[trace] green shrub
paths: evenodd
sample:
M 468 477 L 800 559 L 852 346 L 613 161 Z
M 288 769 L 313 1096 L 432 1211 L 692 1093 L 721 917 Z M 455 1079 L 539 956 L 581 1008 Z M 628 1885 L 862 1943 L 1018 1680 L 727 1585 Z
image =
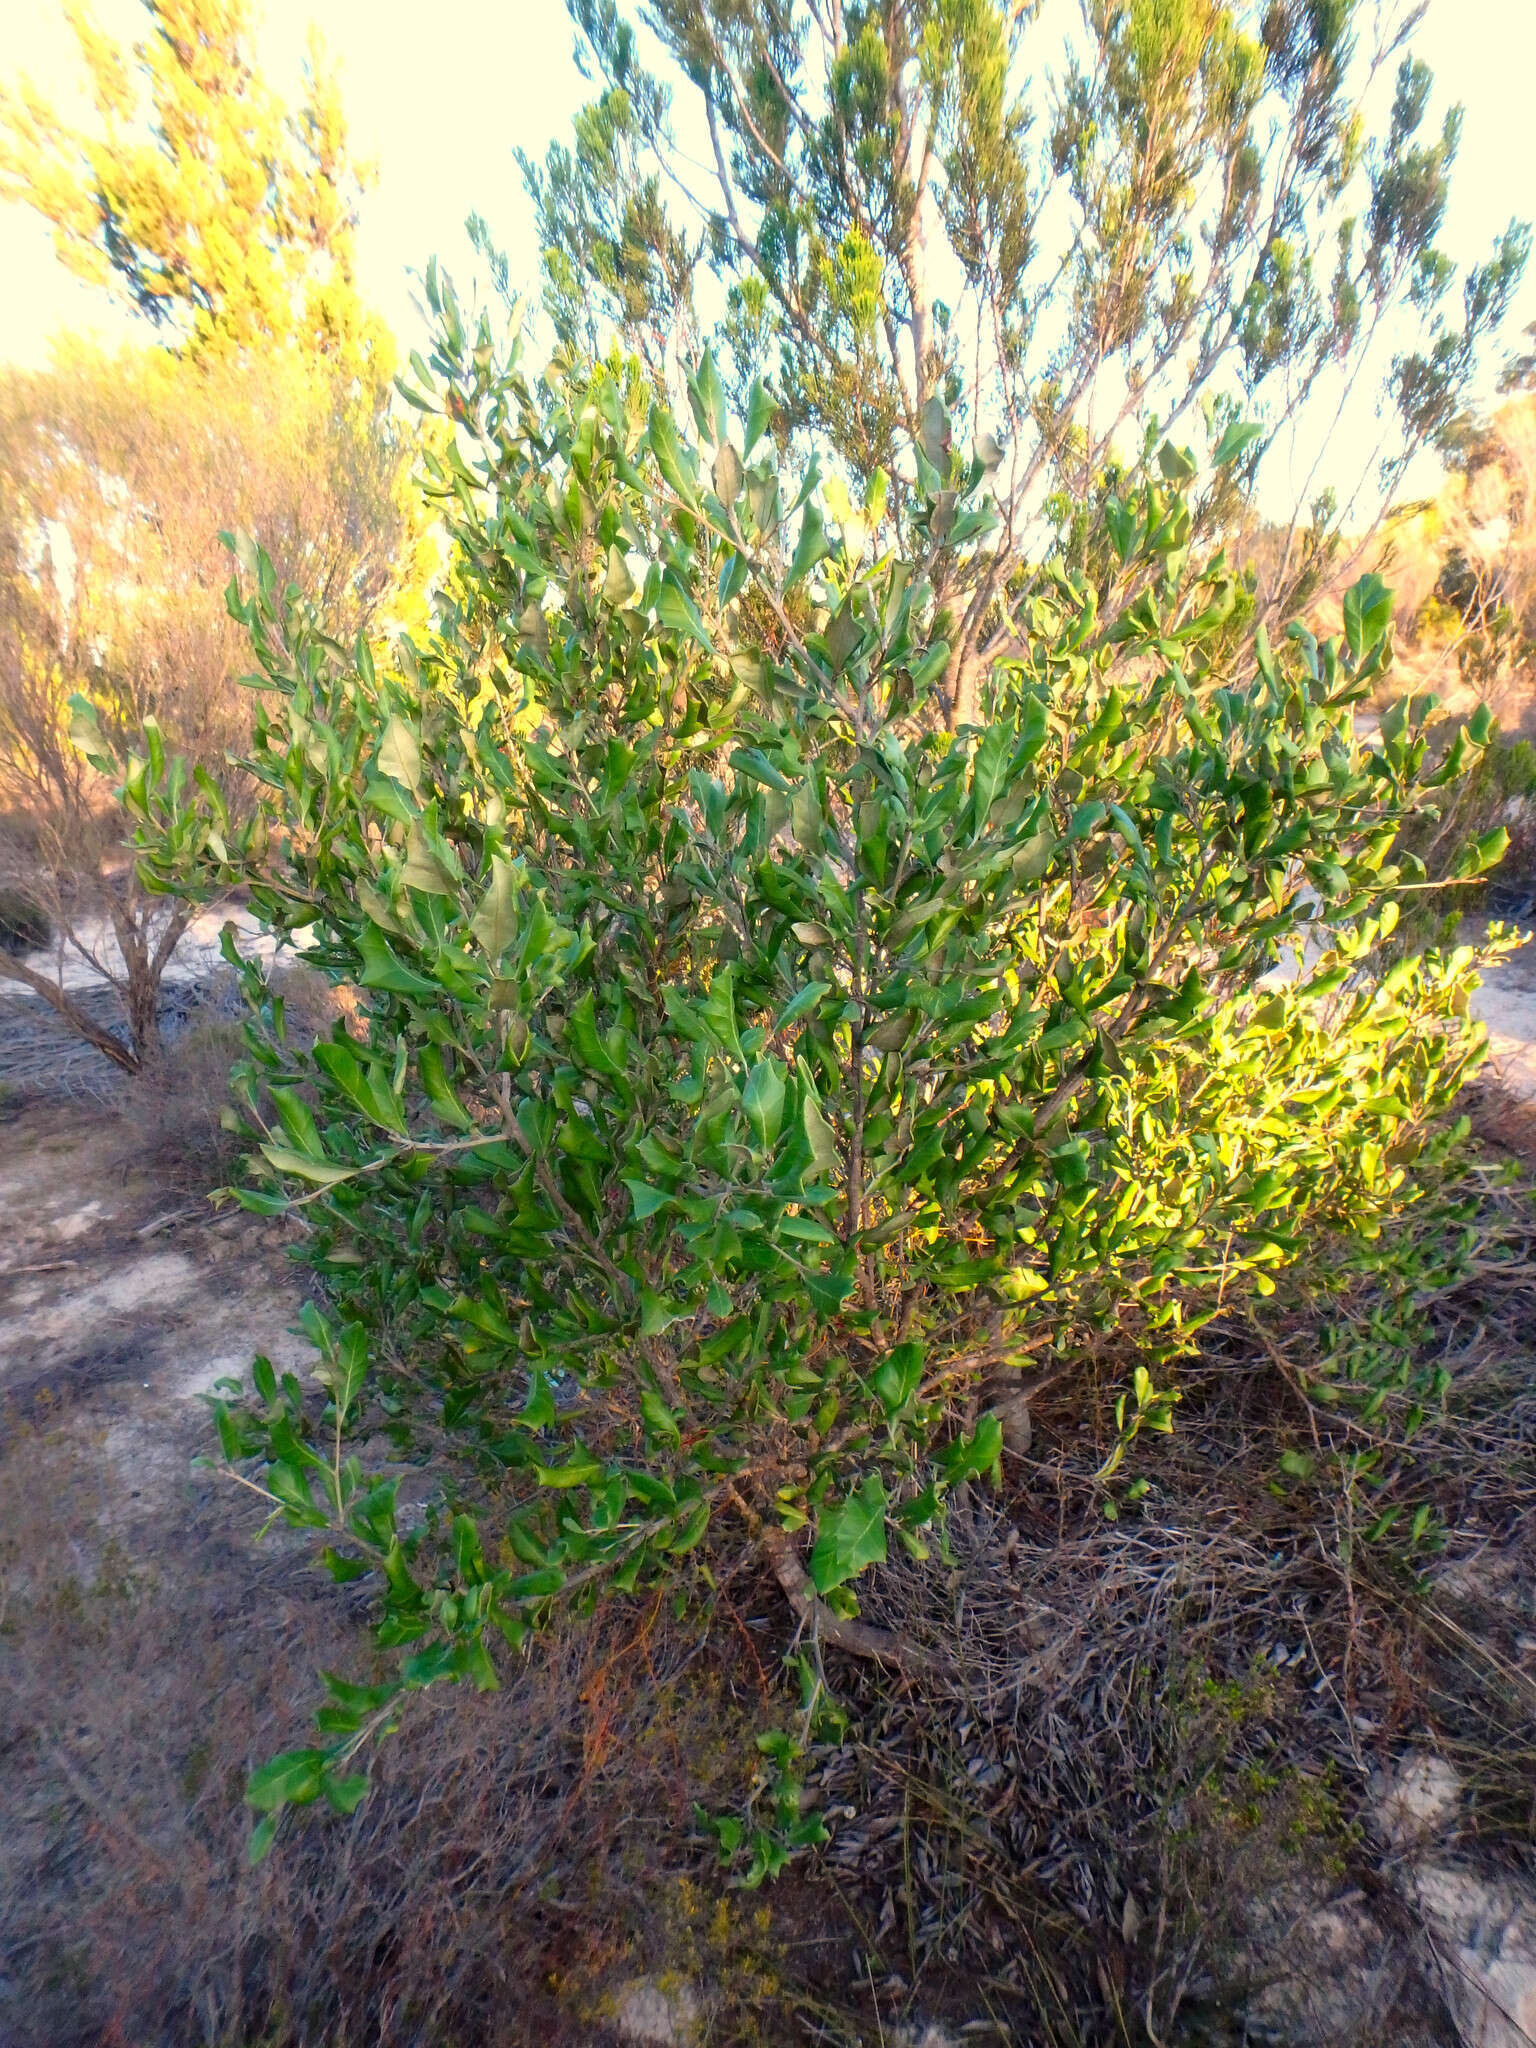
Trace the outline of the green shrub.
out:
M 931 417 L 906 482 L 927 552 L 910 562 L 885 551 L 880 501 L 780 481 L 760 390 L 736 439 L 708 357 L 692 388 L 699 440 L 685 440 L 632 363 L 569 369 L 535 385 L 444 297 L 433 371 L 457 435 L 431 475 L 455 548 L 435 632 L 385 663 L 333 643 L 248 544 L 232 604 L 251 629 L 263 678 L 252 758 L 261 811 L 237 831 L 206 777 L 193 786 L 152 738 L 123 780 L 149 874 L 183 892 L 242 883 L 273 932 L 315 931 L 308 961 L 356 997 L 312 1054 L 286 1041 L 282 1006 L 247 962 L 251 1057 L 236 1079 L 254 1146 L 246 1207 L 299 1214 L 325 1305 L 308 1309 L 318 1389 L 257 1361 L 252 1387 L 218 1406 L 223 1453 L 290 1524 L 311 1529 L 338 1581 L 373 1573 L 394 1676 L 367 1686 L 329 1677 L 319 1743 L 255 1774 L 259 1852 L 285 1804 L 362 1797 L 353 1762 L 410 1688 L 445 1679 L 495 1684 L 494 1641 L 516 1645 L 556 1608 L 704 1572 L 705 1534 L 722 1519 L 764 1543 L 790 1593 L 834 1637 L 857 1613 L 853 1582 L 895 1540 L 921 1552 L 952 1488 L 997 1467 L 1002 1434 L 984 1389 L 1114 1342 L 1131 1362 L 1120 1439 L 1171 1426 L 1177 1360 L 1204 1321 L 1304 1258 L 1320 1275 L 1358 1260 L 1435 1180 L 1453 1138 L 1442 1118 L 1478 1048 L 1466 1015 L 1471 953 L 1371 966 L 1418 867 L 1393 860 L 1394 838 L 1421 799 L 1423 732 L 1401 708 L 1367 749 L 1351 716 L 1386 661 L 1390 594 L 1373 578 L 1349 594 L 1344 641 L 1319 647 L 1302 628 L 1243 667 L 1229 565 L 1188 560 L 1184 454 L 1108 510 L 1114 552 L 1097 586 L 1053 573 L 1020 609 L 1018 651 L 993 674 L 983 726 L 950 734 L 933 712 L 948 653 L 930 593 L 941 555 L 988 545 L 984 476 Z M 429 1468 L 428 1510 L 406 1514 L 379 1452 Z M 1305 971 L 1259 986 L 1289 944 L 1307 942 Z
M 32 898 L 16 890 L 0 887 L 0 950 L 20 954 L 42 949 L 52 943 L 52 929 L 46 913 Z

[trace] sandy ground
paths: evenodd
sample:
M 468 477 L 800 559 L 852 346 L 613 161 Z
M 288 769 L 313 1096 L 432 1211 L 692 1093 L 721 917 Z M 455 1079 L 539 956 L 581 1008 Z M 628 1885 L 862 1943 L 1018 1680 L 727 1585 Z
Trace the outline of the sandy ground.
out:
M 188 927 L 166 968 L 165 981 L 172 986 L 200 983 L 223 967 L 222 934 L 226 922 L 234 926 L 237 946 L 243 957 L 270 962 L 280 949 L 248 910 L 228 906 L 201 914 Z M 101 981 L 101 969 L 114 976 L 123 973 L 123 957 L 108 923 L 97 918 L 80 926 L 77 943 L 65 943 L 22 956 L 25 964 L 71 991 L 91 988 Z M 24 993 L 22 983 L 0 976 L 0 995 Z
M 83 1105 L 39 1103 L 0 1123 L 0 1474 L 27 1441 L 67 1434 L 90 1442 L 121 1477 L 121 1488 L 103 1488 L 104 1519 L 133 1518 L 136 1503 L 190 1485 L 190 1458 L 208 1442 L 205 1394 L 225 1375 L 245 1376 L 258 1349 L 280 1366 L 302 1366 L 310 1347 L 291 1329 L 302 1296 L 281 1249 L 280 1227 L 238 1212 L 216 1219 L 206 1198 L 190 1197 L 119 1161 L 111 1113 Z
M 1536 1107 L 1536 939 L 1490 970 L 1474 1001 L 1475 1012 L 1489 1030 L 1489 1057 L 1484 1077 L 1518 1102 Z

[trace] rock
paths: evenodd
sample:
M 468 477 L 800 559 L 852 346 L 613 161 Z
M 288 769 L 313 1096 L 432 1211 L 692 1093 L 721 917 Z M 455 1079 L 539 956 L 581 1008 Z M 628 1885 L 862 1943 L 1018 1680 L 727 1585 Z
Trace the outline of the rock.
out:
M 1500 1548 L 1491 1545 L 1443 1563 L 1433 1577 L 1438 1597 L 1506 1616 L 1516 1623 L 1536 1621 L 1536 1571 L 1527 1546 L 1518 1544 Z
M 1412 1872 L 1404 1886 L 1423 1918 L 1439 1970 L 1442 1993 L 1455 2021 L 1463 2048 L 1529 2048 L 1536 2035 L 1536 1893 L 1512 1881 L 1489 1879 L 1449 1863 L 1425 1863 Z
M 1004 1445 L 1012 1453 L 1022 1456 L 1029 1451 L 1032 1441 L 1032 1422 L 1028 1395 L 1022 1392 L 1013 1392 L 992 1403 L 1000 1422 Z
M 1419 1846 L 1452 1830 L 1461 1805 L 1463 1787 L 1459 1775 L 1446 1759 L 1430 1751 L 1409 1751 L 1389 1770 L 1377 1773 L 1371 1784 L 1371 1826 L 1386 1844 L 1399 1850 Z
M 614 2026 L 621 2039 L 640 2048 L 693 2048 L 701 2033 L 699 2000 L 688 1982 L 668 1976 L 637 1979 L 619 1989 L 614 2002 Z
M 1245 2040 L 1271 2048 L 1341 2048 L 1370 2037 L 1394 1999 L 1399 1974 L 1393 1965 L 1394 1944 L 1358 1893 L 1347 1893 L 1314 1904 L 1299 1895 L 1267 1901 L 1244 1972 L 1255 1985 L 1244 2004 Z

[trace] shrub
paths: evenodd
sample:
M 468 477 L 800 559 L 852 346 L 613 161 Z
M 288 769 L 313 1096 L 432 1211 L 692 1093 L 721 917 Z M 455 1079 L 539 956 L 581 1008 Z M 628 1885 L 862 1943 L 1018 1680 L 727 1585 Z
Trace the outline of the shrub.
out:
M 50 944 L 53 935 L 51 925 L 43 909 L 29 897 L 17 891 L 0 887 L 0 950 L 20 954 L 41 949 Z
M 196 1196 L 220 1187 L 238 1171 L 244 1147 L 230 1103 L 230 1070 L 244 1054 L 239 984 L 226 968 L 193 991 L 190 1009 L 178 1028 L 168 1034 L 115 1105 L 122 1165 L 152 1168 L 162 1182 Z M 287 1036 L 304 1053 L 330 1027 L 339 1011 L 330 985 L 296 961 L 268 968 L 268 989 L 282 1002 Z
M 1238 581 L 1222 557 L 1190 561 L 1183 452 L 1107 509 L 1112 544 L 1096 583 L 1056 572 L 987 685 L 983 723 L 951 736 L 931 711 L 949 654 L 931 593 L 939 559 L 989 544 L 984 478 L 929 421 L 911 470 L 855 507 L 835 482 L 780 480 L 759 387 L 737 441 L 709 358 L 692 381 L 697 443 L 684 438 L 632 363 L 568 368 L 536 384 L 444 295 L 429 391 L 458 433 L 429 475 L 455 546 L 435 631 L 386 667 L 340 647 L 248 544 L 237 603 L 263 672 L 251 762 L 260 814 L 239 827 L 168 762 L 131 762 L 123 786 L 156 885 L 195 894 L 241 883 L 274 933 L 314 928 L 308 960 L 358 999 L 307 1055 L 251 962 L 249 1059 L 236 1077 L 254 1150 L 246 1207 L 300 1216 L 324 1305 L 309 1308 L 318 1392 L 258 1360 L 251 1388 L 218 1404 L 223 1453 L 292 1525 L 312 1529 L 337 1580 L 376 1575 L 380 1646 L 404 1658 L 377 1684 L 327 1677 L 320 1742 L 255 1774 L 259 1853 L 286 1803 L 361 1798 L 355 1762 L 412 1688 L 443 1679 L 495 1684 L 494 1641 L 517 1645 L 559 1605 L 708 1574 L 705 1534 L 734 1516 L 826 1639 L 902 1661 L 902 1645 L 858 1622 L 854 1581 L 894 1540 L 921 1554 L 953 1488 L 997 1468 L 1002 1432 L 985 1390 L 1113 1346 L 1133 1365 L 1107 1473 L 1140 1430 L 1170 1428 L 1179 1359 L 1203 1321 L 1297 1267 L 1317 1284 L 1369 1261 L 1393 1218 L 1435 1186 L 1455 1137 L 1442 1116 L 1476 1055 L 1470 951 L 1372 965 L 1422 867 L 1392 849 L 1426 794 L 1422 718 L 1399 706 L 1367 748 L 1351 714 L 1389 659 L 1390 594 L 1372 577 L 1349 594 L 1342 638 L 1319 647 L 1302 627 L 1243 656 Z M 909 561 L 885 548 L 884 491 L 909 493 L 924 549 Z M 427 1466 L 432 1497 L 408 1514 L 383 1452 Z M 1498 856 L 1495 834 L 1463 859 L 1468 873 Z M 1262 982 L 1293 944 L 1305 965 Z M 1479 751 L 1469 733 L 1439 778 Z

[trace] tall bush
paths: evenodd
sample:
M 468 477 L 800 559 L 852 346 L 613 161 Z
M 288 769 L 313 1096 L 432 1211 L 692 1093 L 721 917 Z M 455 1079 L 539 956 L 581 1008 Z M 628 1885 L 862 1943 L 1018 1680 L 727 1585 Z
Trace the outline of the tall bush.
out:
M 246 751 L 253 700 L 237 681 L 249 660 L 247 639 L 223 603 L 229 567 L 218 529 L 241 522 L 259 532 L 275 560 L 319 593 L 337 630 L 377 630 L 381 613 L 420 610 L 425 554 L 405 428 L 357 401 L 348 379 L 292 351 L 235 362 L 190 360 L 156 348 L 112 352 L 66 343 L 46 371 L 0 373 L 0 881 L 37 903 L 56 942 L 51 961 L 0 955 L 0 977 L 25 985 L 123 1070 L 136 1071 L 157 1045 L 160 988 L 191 909 L 148 896 L 138 881 L 111 789 L 70 744 L 70 697 L 88 697 L 104 735 L 118 751 L 153 723 L 159 744 L 225 781 L 228 801 L 245 801 L 225 756 Z M 83 992 L 91 984 L 110 990 L 119 1017 L 102 1013 Z
M 369 1686 L 330 1676 L 317 1746 L 282 1757 L 252 1780 L 262 1849 L 284 1804 L 363 1795 L 353 1762 L 410 1688 L 445 1679 L 495 1684 L 495 1655 L 560 1607 L 699 1576 L 726 1529 L 761 1544 L 794 1606 L 828 1639 L 901 1660 L 857 1619 L 857 1576 L 893 1543 L 924 1547 L 953 1488 L 998 1466 L 996 1391 L 1107 1351 L 1126 1361 L 1121 1443 L 1171 1424 L 1179 1358 L 1204 1320 L 1305 1262 L 1318 1283 L 1380 1257 L 1383 1231 L 1435 1183 L 1453 1136 L 1443 1116 L 1478 1049 L 1466 1016 L 1471 954 L 1371 964 L 1419 870 L 1393 852 L 1400 825 L 1426 804 L 1421 708 L 1399 707 L 1366 743 L 1351 713 L 1389 659 L 1390 594 L 1371 578 L 1349 594 L 1342 640 L 1245 638 L 1246 589 L 1223 559 L 1188 555 L 1187 453 L 1164 448 L 1164 476 L 1107 507 L 1108 544 L 1091 577 L 1050 570 L 1015 653 L 988 675 L 980 723 L 951 735 L 933 700 L 948 657 L 934 565 L 983 544 L 993 516 L 980 463 L 912 464 L 925 509 L 911 559 L 872 550 L 878 500 L 779 476 L 758 387 L 738 429 L 707 356 L 692 382 L 695 435 L 682 434 L 635 365 L 615 359 L 537 383 L 433 285 L 442 328 L 419 398 L 457 428 L 430 478 L 455 550 L 435 629 L 384 666 L 328 637 L 308 604 L 246 545 L 236 601 L 262 670 L 252 758 L 260 815 L 238 827 L 169 763 L 134 762 L 123 785 L 156 886 L 192 893 L 241 881 L 272 931 L 315 935 L 309 958 L 356 1000 L 311 1057 L 285 1042 L 282 1008 L 247 962 L 251 1055 L 238 1080 L 257 1182 L 239 1200 L 299 1220 L 317 1284 L 315 1386 L 257 1361 L 251 1387 L 217 1407 L 224 1458 L 280 1517 L 313 1533 L 338 1581 L 372 1575 L 392 1678 Z M 1468 733 L 1437 779 L 1451 779 L 1480 742 Z
M 1259 545 L 1258 612 L 1273 634 L 1322 583 L 1340 593 L 1361 562 L 1361 509 L 1426 447 L 1449 444 L 1484 348 L 1505 316 L 1529 255 L 1529 224 L 1513 220 L 1484 260 L 1458 273 L 1442 240 L 1462 110 L 1433 111 L 1433 76 L 1408 49 L 1424 8 L 1406 0 L 1086 0 L 1080 9 L 985 0 L 898 0 L 786 10 L 781 0 L 566 0 L 599 94 L 540 165 L 520 159 L 539 225 L 549 315 L 572 349 L 616 328 L 658 368 L 675 364 L 724 290 L 717 342 L 742 400 L 755 371 L 776 380 L 779 432 L 802 429 L 861 479 L 890 469 L 895 523 L 912 509 L 893 450 L 952 431 L 991 462 L 999 521 L 987 546 L 937 566 L 941 598 L 954 614 L 943 694 L 956 721 L 973 722 L 992 662 L 1015 651 L 1014 615 L 1052 541 L 1075 560 L 1098 540 L 1100 504 L 1171 430 L 1217 449 L 1239 418 L 1248 430 L 1239 458 L 1190 503 L 1199 534 L 1225 538 L 1251 523 L 1250 486 L 1270 447 L 1301 448 L 1292 483 L 1266 469 L 1266 503 L 1286 513 Z M 1372 451 L 1336 430 L 1381 373 L 1381 438 Z M 1389 72 L 1395 77 L 1385 120 L 1376 97 Z

